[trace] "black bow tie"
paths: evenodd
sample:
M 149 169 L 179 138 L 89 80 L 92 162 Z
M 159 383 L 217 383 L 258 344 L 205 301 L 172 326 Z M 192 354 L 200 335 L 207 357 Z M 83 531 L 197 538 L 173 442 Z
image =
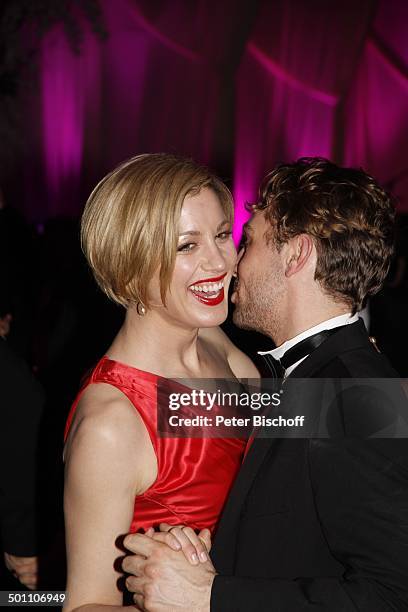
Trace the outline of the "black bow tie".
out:
M 317 348 L 329 337 L 345 326 L 341 326 L 328 330 L 324 330 L 306 338 L 285 352 L 283 356 L 279 359 L 275 358 L 270 354 L 261 355 L 266 366 L 267 373 L 272 375 L 273 378 L 283 378 L 285 374 L 286 369 L 298 361 L 309 355 L 313 351 Z

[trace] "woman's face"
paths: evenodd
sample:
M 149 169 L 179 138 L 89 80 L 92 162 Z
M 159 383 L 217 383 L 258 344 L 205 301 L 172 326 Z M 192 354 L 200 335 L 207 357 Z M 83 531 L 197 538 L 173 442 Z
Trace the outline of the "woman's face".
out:
M 196 195 L 186 197 L 182 209 L 179 224 L 179 238 L 174 270 L 169 289 L 166 296 L 166 308 L 160 308 L 160 314 L 165 318 L 184 327 L 194 328 L 216 326 L 226 320 L 228 309 L 228 289 L 236 261 L 236 252 L 231 233 L 231 225 L 224 213 L 218 198 L 212 189 L 204 188 Z M 151 304 L 161 304 L 158 275 L 153 280 L 150 288 Z

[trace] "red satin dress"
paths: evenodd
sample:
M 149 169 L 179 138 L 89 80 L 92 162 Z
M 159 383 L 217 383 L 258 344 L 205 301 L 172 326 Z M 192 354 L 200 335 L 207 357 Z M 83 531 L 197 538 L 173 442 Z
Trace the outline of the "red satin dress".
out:
M 107 383 L 114 386 L 127 396 L 141 417 L 148 431 L 157 458 L 158 472 L 156 480 L 148 490 L 135 498 L 134 513 L 130 531 L 135 532 L 163 522 L 170 524 L 185 524 L 197 529 L 207 528 L 214 531 L 230 489 L 242 462 L 246 444 L 243 439 L 211 438 L 162 438 L 157 436 L 157 385 L 160 377 L 113 360 L 103 357 L 92 372 L 71 408 L 66 425 L 65 434 L 66 439 L 81 394 L 88 385 L 96 383 Z

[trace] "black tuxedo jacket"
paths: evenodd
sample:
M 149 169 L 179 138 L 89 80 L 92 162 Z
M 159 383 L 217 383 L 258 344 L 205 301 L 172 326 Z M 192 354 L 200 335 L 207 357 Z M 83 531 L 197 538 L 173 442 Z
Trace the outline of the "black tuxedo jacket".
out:
M 274 439 L 256 438 L 235 481 L 222 516 L 211 555 L 218 574 L 214 581 L 211 598 L 211 612 L 255 611 L 260 612 L 389 612 L 408 610 L 408 439 Z M 296 368 L 292 375 L 301 378 L 379 378 L 398 377 L 386 358 L 375 350 L 368 337 L 363 322 L 359 321 L 338 330 Z

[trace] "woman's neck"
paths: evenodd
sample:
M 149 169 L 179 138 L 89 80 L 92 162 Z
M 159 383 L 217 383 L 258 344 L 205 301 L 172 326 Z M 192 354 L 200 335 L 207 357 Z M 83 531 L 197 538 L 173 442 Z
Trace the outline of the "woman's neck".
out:
M 143 370 L 155 373 L 167 377 L 183 377 L 199 375 L 200 369 L 200 362 L 198 338 L 198 329 L 182 327 L 174 322 L 166 320 L 154 311 L 149 311 L 141 318 L 134 309 L 129 309 L 126 315 L 125 322 L 107 352 L 109 357 Z

